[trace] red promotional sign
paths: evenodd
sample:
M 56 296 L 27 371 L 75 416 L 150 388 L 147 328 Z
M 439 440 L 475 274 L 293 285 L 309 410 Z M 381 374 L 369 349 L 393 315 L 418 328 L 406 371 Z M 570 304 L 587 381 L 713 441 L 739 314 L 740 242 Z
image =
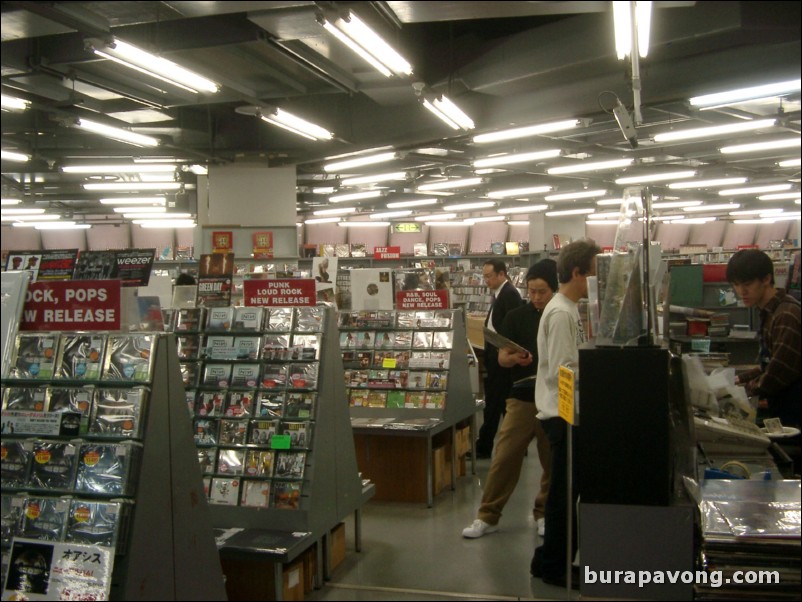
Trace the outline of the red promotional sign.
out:
M 20 330 L 36 331 L 119 330 L 121 322 L 120 312 L 121 280 L 92 280 L 93 281 L 38 282 L 30 284 L 27 291 Z
M 449 309 L 448 290 L 410 290 L 408 291 L 398 291 L 396 294 L 396 310 L 418 310 Z
M 400 246 L 392 246 L 388 247 L 374 247 L 374 259 L 383 259 L 387 260 L 396 259 L 400 259 L 401 256 L 400 251 Z
M 244 306 L 266 306 L 270 307 L 291 306 L 315 306 L 317 301 L 315 286 L 315 280 L 309 279 L 271 279 L 263 280 L 244 280 Z

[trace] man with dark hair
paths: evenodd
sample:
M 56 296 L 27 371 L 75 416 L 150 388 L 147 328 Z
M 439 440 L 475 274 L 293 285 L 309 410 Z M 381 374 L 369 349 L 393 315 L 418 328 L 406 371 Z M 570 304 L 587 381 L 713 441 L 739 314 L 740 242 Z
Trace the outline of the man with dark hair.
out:
M 726 277 L 745 306 L 758 308 L 760 312 L 759 347 L 759 367 L 738 377 L 737 383 L 744 385 L 749 395 L 757 395 L 772 417 L 779 417 L 784 425 L 800 426 L 800 399 L 802 395 L 800 388 L 800 303 L 782 289 L 775 287 L 773 263 L 766 253 L 753 249 L 737 251 L 727 264 Z
M 480 429 L 476 445 L 477 458 L 490 458 L 498 426 L 503 411 L 506 398 L 512 383 L 509 368 L 502 368 L 498 362 L 498 349 L 485 341 L 484 352 L 484 364 L 487 375 L 484 381 L 485 405 L 483 416 L 483 423 Z M 523 302 L 517 290 L 508 279 L 506 265 L 502 260 L 493 258 L 483 264 L 483 279 L 493 296 L 493 302 L 485 320 L 485 327 L 497 332 L 509 311 L 521 306 Z
M 532 440 L 536 438 L 539 459 L 542 470 L 540 490 L 536 497 L 533 512 L 539 534 L 543 536 L 545 507 L 549 487 L 550 471 L 550 452 L 548 440 L 536 415 L 537 411 L 534 402 L 534 380 L 522 381 L 536 374 L 537 364 L 537 332 L 542 312 L 558 288 L 555 261 L 546 258 L 530 268 L 526 276 L 527 292 L 530 303 L 508 312 L 498 332 L 526 349 L 526 353 L 505 348 L 499 350 L 499 365 L 510 368 L 514 384 L 506 401 L 506 413 L 499 432 L 496 448 L 485 483 L 481 503 L 476 520 L 462 532 L 465 538 L 477 538 L 496 531 L 502 511 L 517 485 L 526 451 Z
M 578 240 L 561 249 L 557 264 L 557 271 L 560 284 L 559 291 L 548 304 L 541 318 L 537 339 L 538 366 L 535 396 L 539 419 L 549 439 L 552 462 L 550 487 L 545 514 L 545 533 L 543 546 L 536 548 L 530 568 L 531 575 L 543 578 L 544 583 L 564 586 L 567 581 L 566 571 L 568 516 L 568 468 L 567 449 L 568 425 L 558 414 L 558 378 L 560 365 L 578 371 L 578 346 L 586 340 L 576 303 L 588 294 L 587 278 L 596 273 L 596 256 L 601 250 L 592 240 Z M 578 460 L 575 454 L 572 465 L 573 488 L 571 519 L 574 526 L 572 533 L 572 559 L 576 550 L 576 500 L 579 493 Z M 578 572 L 572 579 L 572 585 L 578 587 L 579 577 Z M 573 439 L 577 441 L 579 429 L 573 428 Z

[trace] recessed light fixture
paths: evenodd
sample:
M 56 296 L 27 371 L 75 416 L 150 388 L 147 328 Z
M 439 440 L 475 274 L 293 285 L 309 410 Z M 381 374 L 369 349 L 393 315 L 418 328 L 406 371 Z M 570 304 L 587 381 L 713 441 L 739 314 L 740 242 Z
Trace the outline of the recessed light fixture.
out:
M 789 183 L 782 183 L 784 184 L 765 185 L 734 189 L 727 189 L 719 191 L 720 196 L 744 195 L 777 192 L 788 190 L 793 186 Z
M 426 206 L 431 205 L 437 204 L 440 200 L 433 198 L 428 199 L 424 199 L 387 203 L 386 207 L 390 209 L 394 209 L 410 207 Z
M 447 205 L 442 208 L 447 211 L 465 211 L 479 209 L 491 208 L 496 206 L 496 203 L 492 201 L 477 201 L 479 202 L 464 203 L 451 205 Z
M 396 152 L 387 152 L 374 155 L 353 158 L 334 162 L 324 165 L 323 169 L 327 172 L 332 172 L 345 171 L 349 169 L 391 161 L 397 158 Z
M 556 201 L 580 199 L 599 197 L 607 195 L 607 190 L 584 190 L 580 191 L 565 193 L 561 193 L 544 197 L 546 201 Z
M 362 200 L 379 197 L 383 195 L 385 191 L 379 190 L 372 190 L 374 191 L 369 191 L 330 196 L 328 200 L 332 203 L 336 203 L 350 201 Z
M 472 178 L 454 179 L 425 183 L 420 185 L 416 188 L 421 191 L 431 191 L 446 190 L 460 188 L 473 187 L 482 184 L 483 178 Z
M 794 138 L 752 143 L 722 147 L 719 151 L 724 154 L 734 154 L 765 151 L 770 150 L 790 148 L 800 147 L 800 136 Z
M 682 189 L 705 188 L 741 184 L 747 181 L 747 177 L 732 177 L 730 178 L 722 178 L 672 183 L 668 184 L 668 188 L 673 189 Z
M 544 211 L 549 208 L 547 204 L 537 204 L 535 205 L 526 205 L 506 207 L 497 210 L 498 213 L 503 214 L 534 213 L 532 212 Z
M 686 170 L 681 171 L 647 174 L 633 176 L 629 176 L 616 179 L 615 182 L 618 185 L 623 185 L 645 183 L 661 182 L 693 177 L 697 174 L 694 170 Z
M 580 125 L 580 121 L 576 119 L 571 119 L 549 123 L 536 125 L 519 127 L 500 131 L 477 135 L 473 137 L 473 142 L 477 144 L 489 143 L 527 137 L 536 136 L 574 128 Z
M 508 165 L 542 160 L 557 157 L 561 154 L 561 149 L 548 149 L 550 150 L 537 151 L 522 153 L 510 153 L 492 156 L 474 160 L 472 165 L 476 168 L 483 168 Z
M 441 213 L 437 214 L 432 214 L 421 216 L 414 217 L 414 221 L 424 222 L 431 221 L 443 221 L 453 219 L 457 217 L 457 213 Z
M 505 198 L 526 197 L 532 195 L 550 192 L 552 188 L 552 186 L 539 186 L 529 187 L 491 191 L 487 193 L 487 196 L 491 198 Z
M 551 175 L 556 175 L 574 173 L 578 173 L 590 171 L 598 171 L 629 166 L 634 162 L 634 158 L 619 159 L 593 162 L 581 162 L 548 168 L 547 173 Z

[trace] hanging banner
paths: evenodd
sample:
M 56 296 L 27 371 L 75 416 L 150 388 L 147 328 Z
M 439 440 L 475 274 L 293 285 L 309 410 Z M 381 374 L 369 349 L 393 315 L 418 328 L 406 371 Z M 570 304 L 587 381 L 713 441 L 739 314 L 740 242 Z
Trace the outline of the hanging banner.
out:
M 72 279 L 78 253 L 78 249 L 67 249 L 65 250 L 28 251 L 10 251 L 7 258 L 6 271 L 17 270 L 27 270 L 33 272 L 33 281 L 60 281 Z
M 42 331 L 119 330 L 121 322 L 120 313 L 121 285 L 120 280 L 96 281 L 73 281 L 64 282 L 43 282 L 31 283 L 28 288 L 19 330 L 32 331 Z
M 198 285 L 196 302 L 197 306 L 212 307 L 222 307 L 229 306 L 231 301 L 232 284 L 234 269 L 234 253 L 218 253 L 201 255 L 199 263 Z
M 233 232 L 229 231 L 214 231 L 212 234 L 212 247 L 213 253 L 221 253 L 225 254 L 233 252 Z
M 271 279 L 267 280 L 244 280 L 244 306 L 265 306 L 270 307 L 293 306 L 315 306 L 317 302 L 315 286 L 315 280 L 309 279 Z
M 421 310 L 448 309 L 449 305 L 448 290 L 407 290 L 396 292 L 396 310 Z
M 147 249 L 110 250 L 104 251 L 83 251 L 79 253 L 73 276 L 73 280 L 120 280 L 123 287 L 147 286 L 155 257 L 156 249 Z

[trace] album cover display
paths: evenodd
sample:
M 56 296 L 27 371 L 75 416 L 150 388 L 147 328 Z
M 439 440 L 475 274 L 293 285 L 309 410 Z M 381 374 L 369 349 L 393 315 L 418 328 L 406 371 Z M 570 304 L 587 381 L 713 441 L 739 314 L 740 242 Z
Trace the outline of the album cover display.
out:
M 264 364 L 262 372 L 261 385 L 263 389 L 282 389 L 286 388 L 288 376 L 288 365 L 270 364 Z
M 239 499 L 239 492 L 241 480 L 238 478 L 228 478 L 212 477 L 210 484 L 210 502 L 214 504 L 229 505 L 237 506 Z
M 112 547 L 116 545 L 120 528 L 123 503 L 116 501 L 93 501 L 76 499 L 71 501 L 64 537 L 64 541 L 86 545 L 96 545 Z
M 261 338 L 258 336 L 239 336 L 234 339 L 233 349 L 234 347 L 233 359 L 240 360 L 258 360 L 261 349 Z
M 205 474 L 210 474 L 215 472 L 216 462 L 216 448 L 210 447 L 196 447 L 199 465 L 202 473 Z
M 300 502 L 302 486 L 302 481 L 273 481 L 273 502 L 272 506 L 276 508 L 296 510 L 300 508 Z
M 202 330 L 205 323 L 205 308 L 185 308 L 176 310 L 174 316 L 174 331 L 179 332 L 196 332 Z
M 283 416 L 288 419 L 310 419 L 314 417 L 314 413 L 316 397 L 316 393 L 312 392 L 291 392 L 286 395 L 286 400 L 283 412 Z
M 0 444 L 0 480 L 3 488 L 21 488 L 25 486 L 28 480 L 28 475 L 32 458 L 33 446 L 31 442 L 20 441 L 4 438 Z
M 259 384 L 260 365 L 256 363 L 251 364 L 241 363 L 237 363 L 232 366 L 231 387 L 243 387 L 254 388 Z
M 209 385 L 223 387 L 228 387 L 231 379 L 232 365 L 230 364 L 215 364 L 205 363 L 202 381 L 203 385 Z
M 271 450 L 252 450 L 247 451 L 245 462 L 244 475 L 254 477 L 271 477 L 273 473 L 274 465 L 275 452 Z
M 75 475 L 77 455 L 77 446 L 73 443 L 44 440 L 33 441 L 31 468 L 28 483 L 28 488 L 56 490 L 67 490 L 71 488 Z
M 246 441 L 248 429 L 248 424 L 246 420 L 221 419 L 219 427 L 219 445 L 244 445 Z
M 248 443 L 268 447 L 270 447 L 273 436 L 279 432 L 280 424 L 278 420 L 260 420 L 251 422 L 251 431 L 248 439 Z
M 153 349 L 156 339 L 155 335 L 137 334 L 129 335 L 109 335 L 105 364 L 102 380 L 138 382 L 149 382 L 151 377 L 151 370 L 153 359 Z
M 325 309 L 321 307 L 299 307 L 295 309 L 295 326 L 294 330 L 297 332 L 322 332 L 323 328 L 323 319 L 325 315 Z
M 292 337 L 292 344 L 288 359 L 293 360 L 311 361 L 319 359 L 319 354 L 321 346 L 321 341 L 322 335 L 318 334 L 294 334 Z
M 103 361 L 107 338 L 105 335 L 89 334 L 63 334 L 61 337 L 58 363 L 59 369 L 58 374 L 60 378 L 71 380 L 97 380 L 101 377 Z
M 289 332 L 292 330 L 293 318 L 293 308 L 271 308 L 270 307 L 265 330 L 280 332 Z
M 225 417 L 245 418 L 250 417 L 253 411 L 253 402 L 254 392 L 229 392 L 227 402 L 225 408 Z
M 193 423 L 194 429 L 194 440 L 196 445 L 202 445 L 206 446 L 211 445 L 217 445 L 219 441 L 218 435 L 219 431 L 219 424 L 217 419 L 212 419 L 196 418 Z
M 259 307 L 235 307 L 233 330 L 240 331 L 252 331 L 256 332 L 261 330 L 264 318 L 265 309 Z
M 276 453 L 275 466 L 275 471 L 274 476 L 281 478 L 292 478 L 299 479 L 303 478 L 306 459 L 306 451 L 279 451 Z
M 282 435 L 290 435 L 290 444 L 292 448 L 309 448 L 311 439 L 311 422 L 282 422 Z
M 219 360 L 226 360 L 235 359 L 234 337 L 225 335 L 209 335 L 205 337 L 205 345 L 201 354 L 204 359 Z
M 234 307 L 211 307 L 207 311 L 206 331 L 227 331 L 231 329 L 234 319 Z
M 203 391 L 197 394 L 197 400 L 195 410 L 196 415 L 202 417 L 223 417 L 226 405 L 226 392 L 222 391 Z
M 31 496 L 26 498 L 23 504 L 18 533 L 20 537 L 51 541 L 62 541 L 64 531 L 68 516 L 70 503 L 69 499 L 59 498 Z
M 240 505 L 246 507 L 268 508 L 270 504 L 272 483 L 268 480 L 244 479 L 242 483 L 242 493 Z
M 59 344 L 59 334 L 22 334 L 17 336 L 15 356 L 10 376 L 13 378 L 37 380 L 48 380 L 54 378 L 57 362 L 57 355 Z
M 239 475 L 243 474 L 245 455 L 245 450 L 231 449 L 219 449 L 218 453 L 216 473 L 231 475 Z
M 268 393 L 259 391 L 257 405 L 256 416 L 263 418 L 280 418 L 283 413 L 285 392 L 273 393 Z
M 294 363 L 289 366 L 289 374 L 288 387 L 296 389 L 317 389 L 318 365 L 315 361 L 314 363 Z
M 117 444 L 103 443 L 85 443 L 80 446 L 77 472 L 75 483 L 75 491 L 80 492 L 113 496 L 132 495 L 132 469 L 134 458 L 138 448 L 130 444 L 121 443 Z
M 281 361 L 290 359 L 289 351 L 291 334 L 266 334 L 262 337 L 261 348 L 261 356 L 263 360 L 270 361 Z
M 47 406 L 47 395 L 48 391 L 44 388 L 26 387 L 9 387 L 4 391 L 3 400 L 3 410 L 26 411 L 35 411 L 39 412 L 44 411 Z
M 185 387 L 192 388 L 196 387 L 198 385 L 200 373 L 201 364 L 194 362 L 183 362 L 179 364 L 182 381 Z
M 140 438 L 143 424 L 143 413 L 148 393 L 147 389 L 143 387 L 135 387 L 130 389 L 113 389 L 101 388 L 97 390 L 92 410 L 88 429 L 90 434 L 107 437 L 124 438 Z

